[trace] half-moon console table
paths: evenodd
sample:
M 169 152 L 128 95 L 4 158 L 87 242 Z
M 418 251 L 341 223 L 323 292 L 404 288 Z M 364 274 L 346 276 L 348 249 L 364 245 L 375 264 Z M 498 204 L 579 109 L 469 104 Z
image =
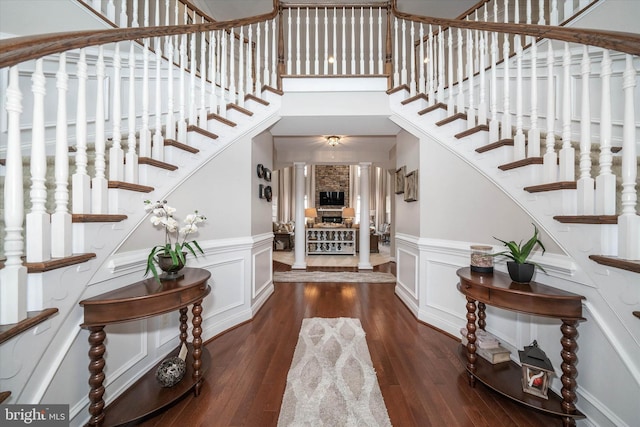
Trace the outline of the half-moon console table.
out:
M 153 278 L 146 279 L 125 287 L 83 300 L 79 303 L 84 309 L 84 323 L 80 326 L 89 330 L 90 357 L 89 370 L 90 374 L 89 383 L 91 387 L 89 394 L 90 404 L 88 410 L 91 415 L 88 426 L 119 425 L 133 423 L 148 418 L 163 408 L 173 403 L 193 389 L 195 396 L 199 395 L 203 376 L 210 364 L 210 356 L 207 350 L 202 348 L 201 330 L 202 314 L 202 301 L 210 293 L 211 289 L 207 282 L 210 277 L 210 271 L 196 268 L 183 268 L 184 277 L 178 280 L 158 282 Z M 187 358 L 187 371 L 183 379 L 173 387 L 163 388 L 155 379 L 155 366 L 106 408 L 103 398 L 105 390 L 103 386 L 105 361 L 103 357 L 106 350 L 104 343 L 106 336 L 104 329 L 106 325 L 147 318 L 176 310 L 180 312 L 180 345 L 170 356 L 177 355 L 182 344 L 188 344 L 187 306 L 193 304 L 192 312 L 193 338 Z
M 512 399 L 532 408 L 561 417 L 565 427 L 576 426 L 575 420 L 586 417 L 574 407 L 577 370 L 575 366 L 577 359 L 575 351 L 576 347 L 577 322 L 585 320 L 582 316 L 582 296 L 533 282 L 527 284 L 512 282 L 507 274 L 500 272 L 490 274 L 473 272 L 467 267 L 457 271 L 460 281 L 456 288 L 466 297 L 467 338 L 468 342 L 466 348 L 461 345 L 459 355 L 466 364 L 470 385 L 474 386 L 477 379 L 494 390 Z M 521 367 L 512 361 L 493 365 L 476 355 L 476 333 L 477 327 L 484 330 L 486 325 L 486 304 L 508 310 L 535 315 L 561 319 L 562 371 L 561 381 L 563 385 L 560 396 L 549 390 L 547 400 L 523 392 L 521 384 Z

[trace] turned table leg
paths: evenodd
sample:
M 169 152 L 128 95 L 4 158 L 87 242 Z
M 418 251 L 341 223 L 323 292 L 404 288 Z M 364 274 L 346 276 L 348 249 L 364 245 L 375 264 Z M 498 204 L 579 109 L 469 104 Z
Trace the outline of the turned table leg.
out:
M 476 301 L 470 297 L 466 297 L 467 301 L 466 307 L 467 309 L 467 316 L 466 314 L 467 322 L 467 333 L 466 337 L 468 342 L 467 345 L 467 359 L 468 381 L 471 386 L 475 386 L 475 376 L 473 375 L 476 371 L 475 363 L 477 359 L 475 341 L 476 343 Z
M 202 382 L 202 373 L 200 369 L 202 364 L 201 358 L 202 352 L 202 341 L 201 336 L 202 330 L 201 326 L 202 320 L 201 316 L 202 310 L 202 305 L 201 307 L 202 299 L 193 305 L 192 309 L 193 319 L 192 318 L 193 329 L 192 333 L 193 337 L 193 374 L 192 376 L 195 382 L 194 393 L 195 397 L 199 395 Z
M 180 317 L 179 316 L 180 324 L 179 328 L 180 332 L 180 337 L 181 347 L 182 345 L 183 344 L 187 344 L 188 335 L 187 330 L 188 332 L 188 323 L 187 325 L 188 317 L 187 315 L 188 309 L 187 307 L 182 307 L 184 308 L 179 309 Z
M 89 328 L 90 334 L 88 340 L 90 346 L 89 355 L 90 359 L 89 368 L 90 376 L 88 382 L 91 388 L 88 395 L 90 403 L 88 410 L 91 416 L 88 426 L 101 426 L 105 417 L 104 410 L 105 404 L 103 397 L 105 390 L 103 384 L 105 377 L 104 371 L 105 361 L 103 357 L 106 349 L 104 343 L 106 336 L 104 330 L 104 326 L 95 326 Z
M 562 347 L 561 356 L 563 361 L 561 365 L 562 374 L 561 379 L 562 385 L 561 394 L 563 399 L 562 404 L 562 408 L 567 414 L 574 414 L 576 409 L 575 405 L 576 395 L 575 391 L 576 387 L 576 382 L 575 378 L 577 374 L 577 370 L 575 366 L 577 359 L 575 351 L 577 346 L 575 338 L 577 335 L 577 321 L 573 320 L 568 320 L 562 319 L 561 331 L 562 335 L 561 341 Z M 563 427 L 572 427 L 576 425 L 574 417 L 563 417 Z
M 479 301 L 477 305 L 478 309 L 478 326 L 481 330 L 485 330 L 486 324 L 486 304 Z

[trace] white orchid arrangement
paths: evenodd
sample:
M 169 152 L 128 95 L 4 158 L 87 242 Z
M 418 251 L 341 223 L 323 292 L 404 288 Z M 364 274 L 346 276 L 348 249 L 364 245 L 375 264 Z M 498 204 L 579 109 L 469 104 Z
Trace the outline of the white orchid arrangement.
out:
M 179 229 L 179 223 L 173 216 L 176 211 L 176 209 L 168 205 L 166 200 L 153 202 L 149 200 L 145 200 L 145 211 L 151 213 L 150 222 L 156 227 L 164 228 L 165 232 L 165 244 L 153 247 L 147 258 L 147 266 L 145 272 L 145 276 L 150 272 L 154 275 L 155 279 L 159 280 L 156 264 L 156 254 L 171 255 L 173 266 L 177 266 L 180 262 L 185 263 L 185 257 L 184 253 L 187 249 L 194 257 L 197 257 L 196 250 L 203 254 L 205 254 L 196 240 L 187 241 L 188 236 L 198 231 L 198 225 L 207 219 L 204 215 L 199 214 L 197 210 L 185 217 L 183 227 Z

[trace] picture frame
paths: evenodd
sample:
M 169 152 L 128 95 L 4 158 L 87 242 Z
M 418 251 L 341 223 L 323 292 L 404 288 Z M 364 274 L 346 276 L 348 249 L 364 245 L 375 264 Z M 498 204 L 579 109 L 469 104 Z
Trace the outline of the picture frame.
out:
M 267 201 L 270 202 L 272 201 L 272 187 L 270 186 L 266 186 L 264 189 L 264 195 Z
M 264 176 L 264 168 L 263 164 L 258 164 L 256 168 L 257 177 L 259 178 L 263 178 Z
M 407 174 L 405 178 L 404 193 L 404 201 L 409 202 L 413 202 L 418 200 L 418 170 L 414 170 Z
M 403 167 L 398 168 L 395 173 L 395 194 L 400 194 L 404 193 L 405 189 L 405 184 L 406 166 L 401 166 Z
M 260 199 L 266 198 L 265 197 L 264 186 L 263 184 L 259 184 L 259 188 L 258 195 Z
M 264 178 L 267 182 L 271 182 L 271 170 L 267 168 L 264 168 Z

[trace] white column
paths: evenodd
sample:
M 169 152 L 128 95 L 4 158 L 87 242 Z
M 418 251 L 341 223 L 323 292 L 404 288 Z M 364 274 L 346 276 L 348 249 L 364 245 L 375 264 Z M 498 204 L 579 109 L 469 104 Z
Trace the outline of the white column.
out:
M 360 223 L 359 248 L 360 250 L 358 268 L 361 270 L 371 270 L 373 267 L 370 262 L 370 249 L 369 226 L 369 222 L 370 212 L 369 208 L 370 178 L 370 174 L 371 162 L 359 162 L 360 172 Z
M 306 236 L 304 210 L 305 179 L 304 174 L 305 163 L 301 162 L 294 162 L 295 184 L 295 241 L 294 264 L 292 265 L 292 269 L 306 269 L 305 253 L 306 241 Z
M 31 183 L 30 197 L 31 201 L 31 211 L 26 216 L 26 254 L 28 262 L 40 262 L 50 259 L 50 217 L 46 210 L 47 189 L 45 184 L 47 167 L 46 163 L 45 144 L 44 101 L 46 93 L 42 59 L 37 59 L 36 67 L 32 77 L 33 107 L 32 138 L 31 157 L 30 161 Z
M 20 133 L 20 115 L 22 111 L 22 95 L 19 88 L 19 77 L 18 68 L 14 66 L 9 70 L 9 84 L 6 90 L 6 109 L 8 117 L 7 132 L 7 143 L 4 194 L 4 215 L 5 229 L 4 250 L 6 258 L 5 266 L 0 272 L 0 324 L 9 324 L 16 323 L 26 318 L 27 296 L 27 270 L 21 259 L 24 247 L 23 230 L 24 213 L 23 178 Z

